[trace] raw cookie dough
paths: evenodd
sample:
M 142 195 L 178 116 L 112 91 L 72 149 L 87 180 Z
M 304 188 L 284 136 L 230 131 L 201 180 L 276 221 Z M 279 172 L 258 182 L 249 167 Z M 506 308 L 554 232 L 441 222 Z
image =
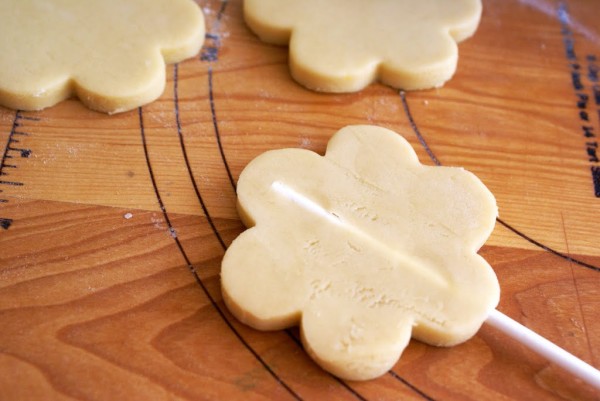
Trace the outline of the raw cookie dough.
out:
M 408 90 L 439 87 L 452 77 L 456 69 L 458 54 L 457 43 L 469 37 L 475 32 L 479 22 L 482 8 L 480 0 L 245 0 L 244 5 L 244 15 L 246 23 L 264 42 L 285 45 L 289 42 L 290 52 L 289 61 L 291 73 L 295 80 L 309 89 L 326 92 L 351 92 L 360 90 L 376 80 L 396 88 Z
M 242 233 L 227 250 L 222 263 L 222 291 L 228 309 L 243 322 L 260 330 L 275 330 L 300 325 L 303 344 L 313 359 L 325 369 L 342 378 L 358 380 L 374 378 L 388 371 L 399 358 L 411 336 L 432 345 L 449 346 L 462 342 L 474 335 L 499 300 L 499 284 L 491 267 L 477 252 L 493 230 L 497 209 L 494 197 L 477 177 L 461 168 L 424 166 L 420 164 L 410 144 L 394 132 L 375 126 L 349 126 L 339 131 L 330 141 L 324 158 L 308 150 L 290 149 L 269 151 L 257 157 L 242 171 L 237 188 L 239 213 L 248 230 Z
M 91 109 L 111 113 L 126 111 L 153 101 L 162 94 L 165 84 L 165 63 L 179 62 L 196 54 L 204 42 L 204 18 L 199 7 L 191 0 L 3 0 L 0 15 L 0 105 L 23 110 L 36 110 L 51 106 L 71 96 L 76 96 Z

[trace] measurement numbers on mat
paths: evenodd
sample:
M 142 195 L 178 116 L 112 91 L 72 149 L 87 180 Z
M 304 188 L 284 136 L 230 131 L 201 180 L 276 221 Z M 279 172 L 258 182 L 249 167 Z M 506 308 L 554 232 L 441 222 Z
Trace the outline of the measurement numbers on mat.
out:
M 25 185 L 24 183 L 17 181 L 11 179 L 11 172 L 18 168 L 19 159 L 25 158 L 29 158 L 31 154 L 31 150 L 21 145 L 23 138 L 30 135 L 23 130 L 24 121 L 38 121 L 39 119 L 33 117 L 25 116 L 18 110 L 15 115 L 0 164 L 0 205 L 10 202 L 5 195 L 8 190 L 12 187 Z M 0 208 L 0 230 L 8 230 L 13 223 L 13 219 L 3 215 Z
M 600 162 L 599 133 L 594 130 L 594 122 L 600 123 L 600 58 L 595 54 L 588 54 L 583 57 L 579 57 L 575 48 L 574 34 L 570 26 L 571 20 L 566 3 L 560 3 L 558 11 L 558 18 L 560 22 L 565 50 L 565 56 L 569 65 L 572 84 L 575 93 L 582 133 L 585 140 L 585 149 L 587 158 L 590 165 L 594 195 L 600 199 Z

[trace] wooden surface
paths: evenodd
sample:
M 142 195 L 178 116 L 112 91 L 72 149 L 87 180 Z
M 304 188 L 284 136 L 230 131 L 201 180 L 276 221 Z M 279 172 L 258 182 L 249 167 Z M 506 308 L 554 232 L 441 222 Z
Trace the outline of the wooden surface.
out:
M 266 333 L 255 331 L 238 323 L 223 306 L 219 286 L 220 261 L 227 246 L 243 228 L 235 212 L 235 182 L 244 166 L 260 152 L 280 147 L 304 147 L 322 153 L 329 136 L 347 124 L 377 124 L 399 132 L 409 140 L 424 163 L 463 166 L 478 175 L 497 197 L 501 219 L 481 253 L 496 270 L 502 289 L 500 310 L 595 366 L 600 368 L 600 194 L 596 194 L 591 169 L 600 167 L 595 150 L 600 129 L 600 90 L 595 73 L 600 65 L 600 7 L 597 1 L 485 0 L 482 22 L 475 36 L 461 44 L 457 75 L 441 89 L 402 94 L 385 86 L 373 85 L 359 94 L 325 95 L 309 92 L 289 79 L 286 49 L 262 44 L 243 24 L 240 1 L 201 0 L 210 34 L 200 57 L 167 68 L 167 89 L 161 99 L 136 111 L 110 116 L 90 112 L 73 99 L 41 112 L 21 112 L 0 108 L 0 149 L 2 156 L 0 191 L 0 401 L 41 400 L 201 400 L 210 399 L 265 400 L 599 400 L 599 394 L 486 324 L 471 341 L 442 350 L 413 341 L 391 373 L 370 382 L 343 382 L 321 371 L 302 351 L 296 330 Z

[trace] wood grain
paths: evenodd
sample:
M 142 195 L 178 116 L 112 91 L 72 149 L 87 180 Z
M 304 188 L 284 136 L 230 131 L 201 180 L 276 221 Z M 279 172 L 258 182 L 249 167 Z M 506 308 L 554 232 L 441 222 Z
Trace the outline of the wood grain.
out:
M 286 48 L 262 44 L 243 24 L 241 0 L 198 0 L 206 15 L 209 36 L 199 57 L 167 68 L 167 87 L 161 99 L 138 110 L 112 116 L 91 112 L 72 99 L 41 112 L 20 112 L 0 108 L 0 150 L 3 154 L 0 188 L 0 400 L 199 400 L 232 399 L 265 400 L 599 400 L 599 393 L 485 324 L 472 340 L 452 348 L 435 348 L 413 341 L 391 373 L 369 382 L 342 382 L 319 369 L 302 351 L 296 329 L 267 333 L 255 331 L 237 322 L 223 306 L 219 285 L 220 262 L 226 248 L 243 229 L 235 210 L 235 183 L 244 165 L 263 151 L 284 147 L 303 147 L 322 153 L 331 134 L 348 124 L 375 124 L 391 128 L 409 139 L 423 163 L 462 166 L 476 173 L 497 196 L 501 219 L 481 253 L 495 269 L 503 289 L 499 309 L 593 365 L 600 368 L 600 198 L 595 196 L 591 168 L 600 165 L 591 159 L 583 125 L 600 134 L 600 100 L 595 100 L 593 68 L 600 65 L 600 10 L 595 1 L 484 1 L 484 16 L 475 36 L 461 44 L 457 75 L 441 89 L 402 93 L 376 83 L 357 94 L 323 95 L 305 90 L 289 78 Z M 580 93 L 589 97 L 582 109 Z

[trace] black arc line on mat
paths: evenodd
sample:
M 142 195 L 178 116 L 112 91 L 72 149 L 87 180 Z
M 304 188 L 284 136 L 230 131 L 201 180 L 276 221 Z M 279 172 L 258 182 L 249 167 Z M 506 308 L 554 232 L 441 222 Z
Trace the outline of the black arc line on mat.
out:
M 600 267 L 596 266 L 574 258 L 545 245 L 522 232 L 518 230 L 500 218 L 496 218 L 497 222 L 505 227 L 515 234 L 541 249 L 557 256 L 571 263 L 595 271 L 600 272 Z M 399 93 L 402 101 L 404 111 L 409 121 L 411 127 L 421 144 L 433 162 L 438 166 L 442 165 L 425 140 L 416 123 L 413 117 L 404 91 L 400 91 Z
M 179 251 L 183 258 L 188 268 L 192 273 L 197 283 L 202 289 L 205 295 L 213 307 L 227 326 L 243 345 L 268 372 L 285 390 L 297 400 L 302 401 L 302 398 L 287 385 L 272 369 L 250 345 L 241 335 L 227 318 L 224 313 L 210 293 L 197 272 L 196 268 L 191 262 L 178 237 L 174 235 L 173 238 Z M 138 108 L 139 123 L 141 138 L 148 170 L 158 204 L 170 232 L 174 233 L 175 229 L 171 222 L 161 197 L 156 181 L 150 159 L 146 140 L 142 107 Z
M 369 401 L 359 393 L 347 383 L 343 380 L 336 376 L 328 372 L 323 370 L 323 372 L 327 374 L 336 381 L 348 391 L 353 394 L 356 398 L 362 401 Z M 304 349 L 302 345 L 300 340 L 293 334 L 291 329 L 287 328 L 285 331 L 286 333 L 299 348 Z
M 174 64 L 174 110 L 177 130 L 180 146 L 188 173 L 193 186 L 194 191 L 199 202 L 202 210 L 213 232 L 223 249 L 227 248 L 211 217 L 206 205 L 201 194 L 193 173 L 186 148 L 181 125 L 179 105 L 178 86 L 178 64 Z
M 221 138 L 218 122 L 216 114 L 214 97 L 213 88 L 213 72 L 212 67 L 209 66 L 208 71 L 208 76 L 209 98 L 211 112 L 213 125 L 219 151 L 227 173 L 230 182 L 234 190 L 236 190 L 236 184 L 227 161 L 222 143 Z
M 213 221 L 208 210 L 197 185 L 189 162 L 179 115 L 178 78 L 178 64 L 175 64 L 174 71 L 174 96 L 176 124 L 180 141 L 181 152 L 183 153 L 188 173 L 193 184 L 195 193 L 205 215 L 214 234 L 220 243 L 223 250 L 225 251 L 227 247 Z M 335 376 L 330 376 L 334 379 L 357 398 L 361 401 L 368 401 L 364 397 L 342 380 Z M 295 338 L 289 329 L 285 331 L 292 341 L 301 348 L 303 348 L 299 341 Z
M 221 139 L 220 131 L 216 112 L 213 87 L 213 74 L 212 63 L 218 61 L 219 53 L 221 46 L 221 38 L 219 31 L 221 21 L 228 4 L 228 0 L 222 0 L 221 6 L 217 14 L 216 19 L 211 28 L 211 32 L 206 34 L 206 39 L 213 41 L 212 45 L 205 45 L 200 56 L 200 61 L 209 62 L 208 71 L 209 103 L 211 112 L 213 128 L 221 158 L 225 167 L 230 182 L 235 191 L 236 185 L 225 154 Z
M 391 371 L 390 369 L 389 374 L 397 380 L 401 381 L 403 383 L 412 390 L 419 394 L 421 397 L 428 401 L 435 401 L 435 399 L 431 397 L 407 381 L 392 370 Z

